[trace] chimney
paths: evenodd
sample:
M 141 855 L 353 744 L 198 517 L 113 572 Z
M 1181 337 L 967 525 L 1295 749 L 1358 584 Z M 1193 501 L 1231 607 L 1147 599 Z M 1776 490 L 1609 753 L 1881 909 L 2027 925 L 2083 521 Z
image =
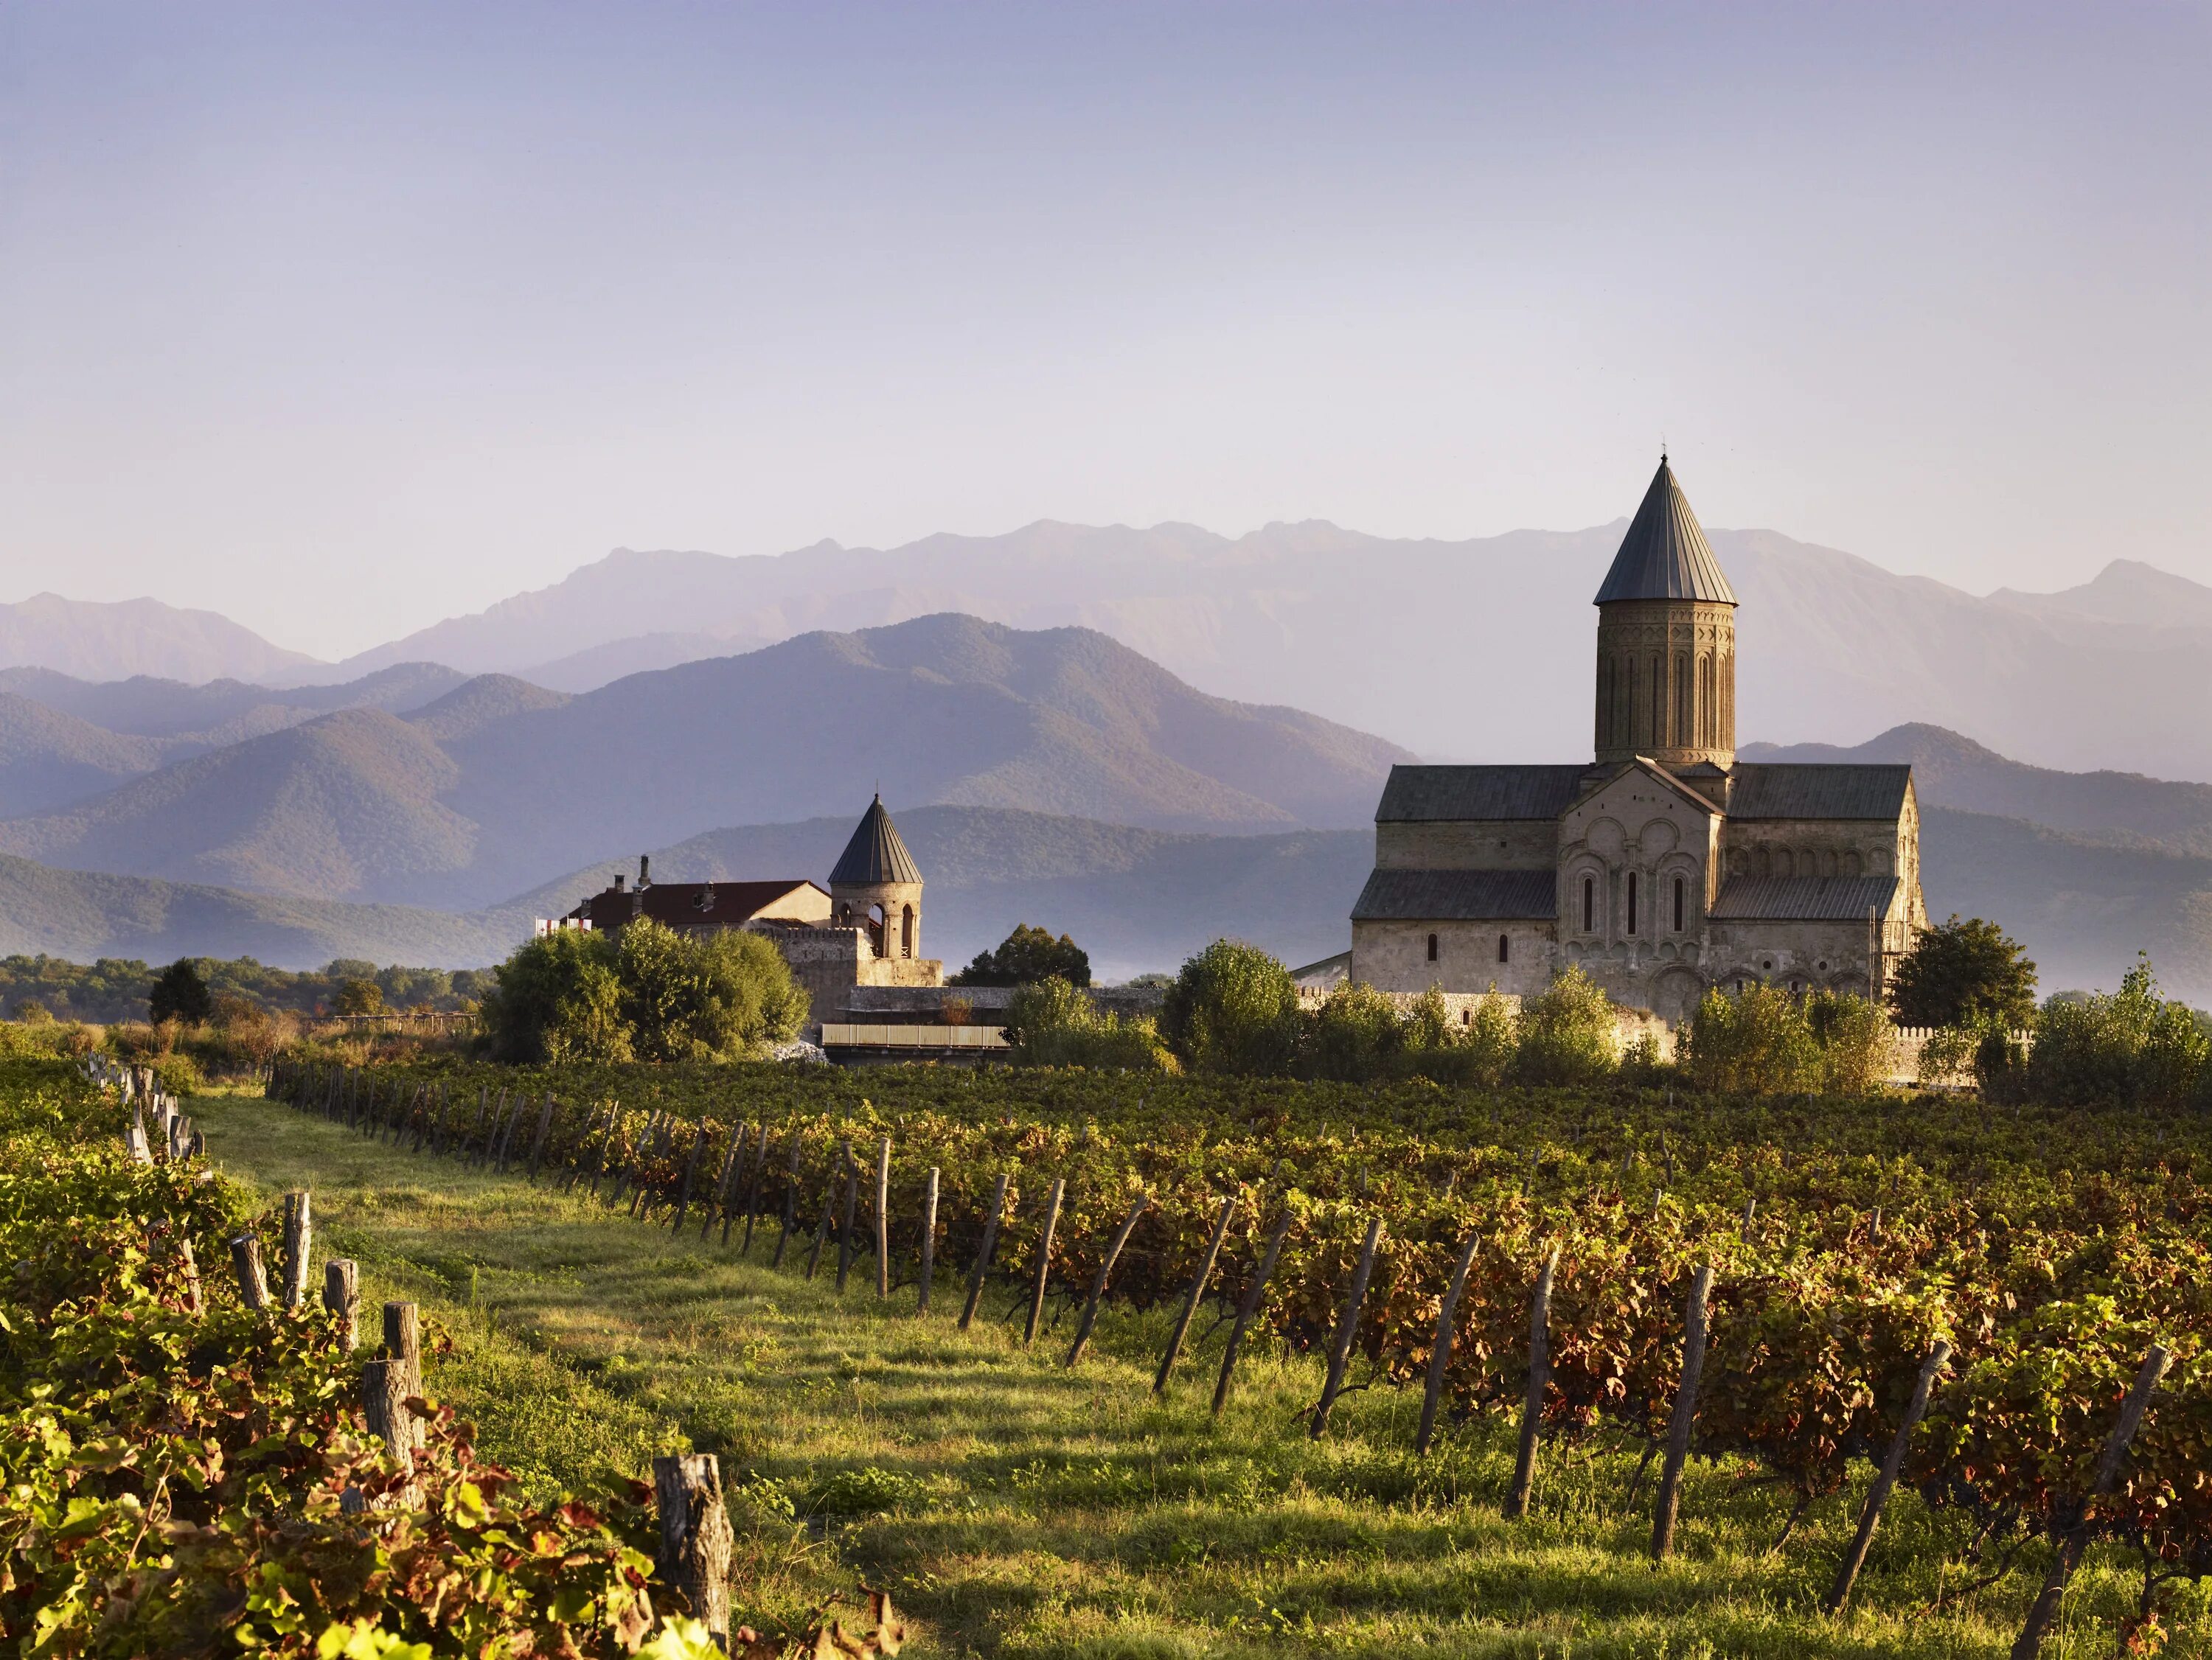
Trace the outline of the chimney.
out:
M 641 855 L 639 862 L 639 870 L 637 882 L 638 888 L 641 890 L 649 885 L 649 855 Z
M 617 872 L 613 877 L 613 890 L 617 893 L 624 892 L 626 878 L 623 873 Z

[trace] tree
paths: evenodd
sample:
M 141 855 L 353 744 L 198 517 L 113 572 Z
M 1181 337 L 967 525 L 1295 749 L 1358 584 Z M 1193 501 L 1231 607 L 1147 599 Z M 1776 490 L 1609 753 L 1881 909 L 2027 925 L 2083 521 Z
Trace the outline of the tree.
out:
M 658 1061 L 736 1058 L 758 1045 L 792 1039 L 805 1019 L 810 1003 L 773 943 L 760 935 L 725 930 L 701 933 L 672 930 L 649 918 L 630 923 L 622 931 L 616 955 L 621 1009 L 636 1058 Z
M 1526 1084 L 1571 1086 L 1592 1084 L 1615 1071 L 1619 1026 L 1606 993 L 1577 965 L 1556 977 L 1546 991 L 1522 1003 L 1517 1029 L 1514 1069 Z
M 341 980 L 335 990 L 332 1011 L 338 1015 L 374 1015 L 385 1013 L 386 1004 L 382 990 L 375 979 L 363 977 L 351 977 Z
M 2212 1081 L 2212 1048 L 2193 1011 L 2183 1003 L 2160 998 L 2149 960 L 2142 954 L 2117 992 L 2048 1001 L 2039 1016 L 2020 1087 L 2030 1099 L 2056 1106 L 2124 1103 L 2171 1107 L 2190 1101 Z
M 1922 933 L 1899 964 L 1890 984 L 1890 1006 L 1899 1024 L 1924 1027 L 1978 1027 L 1993 1021 L 2010 1029 L 2027 1025 L 2035 1013 L 2036 966 L 1996 924 L 1978 918 L 1960 919 L 1954 912 L 1944 924 Z
M 1282 1076 L 1290 1071 L 1298 1048 L 1300 1018 L 1297 986 L 1285 966 L 1259 948 L 1239 942 L 1218 940 L 1185 962 L 1165 997 L 1160 1023 L 1161 1033 L 1184 1065 L 1194 1072 Z
M 632 1058 L 629 1033 L 620 1009 L 621 992 L 611 937 L 596 931 L 562 929 L 526 942 L 495 970 L 496 984 L 482 1001 L 481 1017 L 494 1058 L 512 1063 L 619 1062 Z
M 1076 988 L 1089 987 L 1092 976 L 1087 954 L 1065 933 L 1055 940 L 1048 929 L 1018 924 L 997 948 L 979 953 L 967 967 L 951 977 L 950 984 L 966 986 L 1012 986 L 1030 984 L 1057 977 Z
M 156 1025 L 173 1020 L 188 1025 L 204 1024 L 212 1011 L 212 999 L 208 987 L 192 959 L 179 959 L 154 979 L 148 997 L 149 1018 Z

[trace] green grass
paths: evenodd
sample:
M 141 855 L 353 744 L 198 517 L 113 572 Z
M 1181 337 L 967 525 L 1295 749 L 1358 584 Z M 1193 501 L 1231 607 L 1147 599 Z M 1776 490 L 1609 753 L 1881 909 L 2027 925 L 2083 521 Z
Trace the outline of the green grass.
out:
M 2046 1559 L 2039 1545 L 2000 1583 L 1930 1612 L 1938 1594 L 1987 1573 L 1964 1560 L 1967 1520 L 1902 1495 L 1891 1505 L 1850 1617 L 1833 1622 L 1817 1612 L 1865 1481 L 1814 1507 L 1780 1549 L 1788 1504 L 1747 1464 L 1693 1462 L 1674 1560 L 1649 1563 L 1650 1505 L 1626 1503 L 1640 1446 L 1546 1450 L 1534 1517 L 1510 1524 L 1497 1515 L 1513 1460 L 1510 1428 L 1486 1423 L 1458 1430 L 1425 1462 L 1410 1452 L 1419 1398 L 1382 1387 L 1346 1396 L 1324 1442 L 1307 1439 L 1301 1412 L 1318 1394 L 1318 1366 L 1306 1357 L 1252 1354 L 1221 1421 L 1206 1414 L 1220 1334 L 1188 1360 L 1164 1404 L 1149 1393 L 1165 1317 L 1111 1312 L 1078 1368 L 1062 1367 L 1072 1315 L 1025 1353 L 1009 1287 L 993 1287 L 974 1330 L 955 1330 L 960 1287 L 947 1270 L 930 1317 L 915 1318 L 911 1287 L 878 1305 L 872 1259 L 862 1258 L 842 1298 L 833 1286 L 834 1245 L 817 1280 L 804 1279 L 805 1239 L 771 1272 L 772 1226 L 747 1261 L 558 1193 L 386 1147 L 258 1100 L 228 1097 L 192 1103 L 220 1167 L 271 1194 L 305 1184 L 314 1190 L 319 1251 L 361 1262 L 364 1304 L 411 1298 L 453 1343 L 428 1366 L 429 1389 L 479 1425 L 483 1450 L 542 1489 L 642 1475 L 653 1452 L 687 1445 L 719 1454 L 735 1500 L 740 1617 L 794 1621 L 827 1596 L 884 1584 L 918 1619 L 920 1654 L 1119 1657 L 1304 1652 L 1470 1656 L 1991 1656 L 2006 1653 Z M 2138 1582 L 2119 1553 L 2098 1551 L 2076 1579 L 2054 1657 L 2109 1656 Z M 2205 1598 L 2189 1589 L 2166 1611 L 2170 1655 L 2212 1654 Z

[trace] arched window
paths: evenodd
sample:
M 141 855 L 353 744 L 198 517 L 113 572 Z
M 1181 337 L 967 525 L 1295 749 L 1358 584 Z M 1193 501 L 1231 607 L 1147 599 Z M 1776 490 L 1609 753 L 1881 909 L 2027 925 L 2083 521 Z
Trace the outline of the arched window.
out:
M 1665 733 L 1666 703 L 1665 692 L 1665 657 L 1663 654 L 1655 656 L 1652 662 L 1650 741 L 1656 746 L 1663 746 L 1667 742 Z
M 1678 875 L 1674 879 L 1673 890 L 1674 930 L 1678 932 L 1682 931 L 1685 926 L 1686 902 L 1686 884 L 1683 878 Z
M 1583 879 L 1582 893 L 1582 930 L 1586 933 L 1594 931 L 1594 879 L 1587 875 Z
M 1638 916 L 1638 874 L 1632 870 L 1627 876 L 1626 930 L 1626 934 L 1632 936 L 1637 933 Z
M 1692 721 L 1692 685 L 1690 674 L 1690 660 L 1686 654 L 1678 654 L 1675 660 L 1675 742 L 1686 745 L 1695 742 Z
M 1510 940 L 1507 935 L 1502 934 L 1498 936 L 1498 961 L 1502 964 L 1509 961 Z
M 910 959 L 915 955 L 915 912 L 910 905 L 902 909 L 902 956 Z
M 1426 942 L 1427 960 L 1431 962 L 1438 960 L 1439 950 L 1438 936 L 1434 932 L 1428 934 Z
M 1597 725 L 1596 742 L 1601 749 L 1611 745 L 1613 682 L 1613 660 L 1609 656 L 1601 656 L 1598 662 L 1598 677 L 1596 706 Z

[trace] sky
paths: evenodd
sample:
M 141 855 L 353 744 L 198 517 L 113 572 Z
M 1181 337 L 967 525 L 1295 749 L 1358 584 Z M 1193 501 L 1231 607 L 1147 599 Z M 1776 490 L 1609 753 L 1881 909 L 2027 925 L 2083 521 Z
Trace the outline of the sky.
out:
M 333 657 L 558 578 L 617 546 L 769 554 L 822 540 L 887 547 L 941 530 L 988 535 L 1041 518 L 1246 529 L 1317 517 L 1376 534 L 1455 537 L 1602 524 L 1632 512 L 1662 438 L 1708 525 L 1770 528 L 1971 589 L 2068 587 L 2124 555 L 2211 583 L 2212 9 L 2203 5 L 668 5 L 19 3 L 0 6 L 0 597 L 153 597 L 222 611 L 285 645 Z

